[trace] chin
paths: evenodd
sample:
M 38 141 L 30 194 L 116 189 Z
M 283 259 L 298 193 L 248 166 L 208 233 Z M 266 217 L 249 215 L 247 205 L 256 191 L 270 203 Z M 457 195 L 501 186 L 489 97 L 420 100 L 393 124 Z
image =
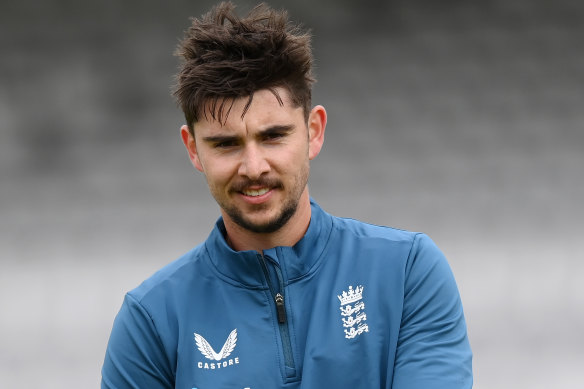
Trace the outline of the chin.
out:
M 282 222 L 280 218 L 274 220 L 251 222 L 253 221 L 236 221 L 241 227 L 246 229 L 252 232 L 257 233 L 264 234 L 276 232 L 284 226 L 285 222 Z
M 232 220 L 241 227 L 249 231 L 256 233 L 272 233 L 277 231 L 283 227 L 290 219 L 294 214 L 297 208 L 286 208 L 277 215 L 254 218 L 249 218 L 238 212 L 233 213 L 229 215 Z

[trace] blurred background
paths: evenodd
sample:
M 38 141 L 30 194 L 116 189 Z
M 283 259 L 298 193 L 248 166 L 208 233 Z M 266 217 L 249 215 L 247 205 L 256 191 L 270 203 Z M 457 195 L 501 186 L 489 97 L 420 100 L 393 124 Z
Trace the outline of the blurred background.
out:
M 440 0 L 402 0 L 270 1 L 271 6 L 284 7 L 314 33 L 317 81 L 313 101 L 326 107 L 330 116 L 324 150 L 312 164 L 311 194 L 329 213 L 428 233 L 448 256 L 461 290 L 474 356 L 475 388 L 574 388 L 584 383 L 584 286 L 580 280 L 584 271 L 584 205 L 584 4 L 568 0 Z M 206 238 L 219 212 L 202 176 L 192 168 L 178 136 L 183 117 L 169 93 L 179 61 L 172 54 L 191 17 L 209 10 L 211 1 L 142 1 L 0 0 L 0 388 L 98 388 L 102 361 L 112 322 L 126 291 Z M 251 1 L 239 1 L 241 11 L 249 10 Z

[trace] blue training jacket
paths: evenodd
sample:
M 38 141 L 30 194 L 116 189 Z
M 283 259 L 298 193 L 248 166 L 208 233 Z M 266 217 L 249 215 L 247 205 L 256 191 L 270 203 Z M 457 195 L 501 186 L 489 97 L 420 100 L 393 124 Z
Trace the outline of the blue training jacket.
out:
M 102 388 L 259 389 L 289 388 L 318 389 L 392 388 L 397 389 L 455 389 L 472 387 L 472 359 L 461 302 L 455 281 L 446 259 L 432 241 L 424 234 L 371 225 L 329 215 L 312 201 L 312 216 L 306 235 L 294 247 L 278 247 L 267 250 L 262 255 L 255 251 L 235 252 L 226 244 L 224 223 L 220 218 L 207 240 L 179 259 L 166 266 L 126 295 L 113 326 L 102 371 Z

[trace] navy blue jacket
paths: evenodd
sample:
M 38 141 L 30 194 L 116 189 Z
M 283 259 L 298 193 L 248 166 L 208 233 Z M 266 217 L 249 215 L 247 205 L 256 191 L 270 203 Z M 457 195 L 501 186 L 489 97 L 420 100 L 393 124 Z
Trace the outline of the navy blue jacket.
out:
M 278 247 L 263 251 L 263 255 L 255 251 L 234 252 L 226 243 L 224 226 L 221 218 L 206 241 L 179 259 L 165 267 L 127 294 L 113 327 L 102 371 L 102 388 L 259 389 L 289 388 L 318 389 L 392 388 L 397 389 L 455 389 L 472 387 L 471 354 L 461 302 L 455 281 L 446 259 L 426 235 L 330 216 L 312 202 L 312 217 L 306 235 L 294 247 Z

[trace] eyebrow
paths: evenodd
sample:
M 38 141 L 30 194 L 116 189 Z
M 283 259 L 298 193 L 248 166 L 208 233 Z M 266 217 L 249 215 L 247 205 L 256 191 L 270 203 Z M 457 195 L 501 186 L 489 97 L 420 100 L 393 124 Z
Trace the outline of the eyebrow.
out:
M 260 138 L 270 134 L 279 133 L 289 133 L 296 127 L 291 124 L 289 125 L 275 125 L 268 128 L 257 133 L 256 136 Z M 233 135 L 217 135 L 213 136 L 209 136 L 203 137 L 203 141 L 210 143 L 215 143 L 230 142 L 239 140 L 241 136 Z
M 220 135 L 216 136 L 211 136 L 203 137 L 203 141 L 207 142 L 208 143 L 219 143 L 224 142 L 235 141 L 239 139 L 239 137 L 237 136 L 225 135 L 226 136 Z
M 287 133 L 292 131 L 295 127 L 294 125 L 290 124 L 288 125 L 275 125 L 268 128 L 259 132 L 258 135 L 260 137 L 267 135 L 269 135 L 275 133 Z

